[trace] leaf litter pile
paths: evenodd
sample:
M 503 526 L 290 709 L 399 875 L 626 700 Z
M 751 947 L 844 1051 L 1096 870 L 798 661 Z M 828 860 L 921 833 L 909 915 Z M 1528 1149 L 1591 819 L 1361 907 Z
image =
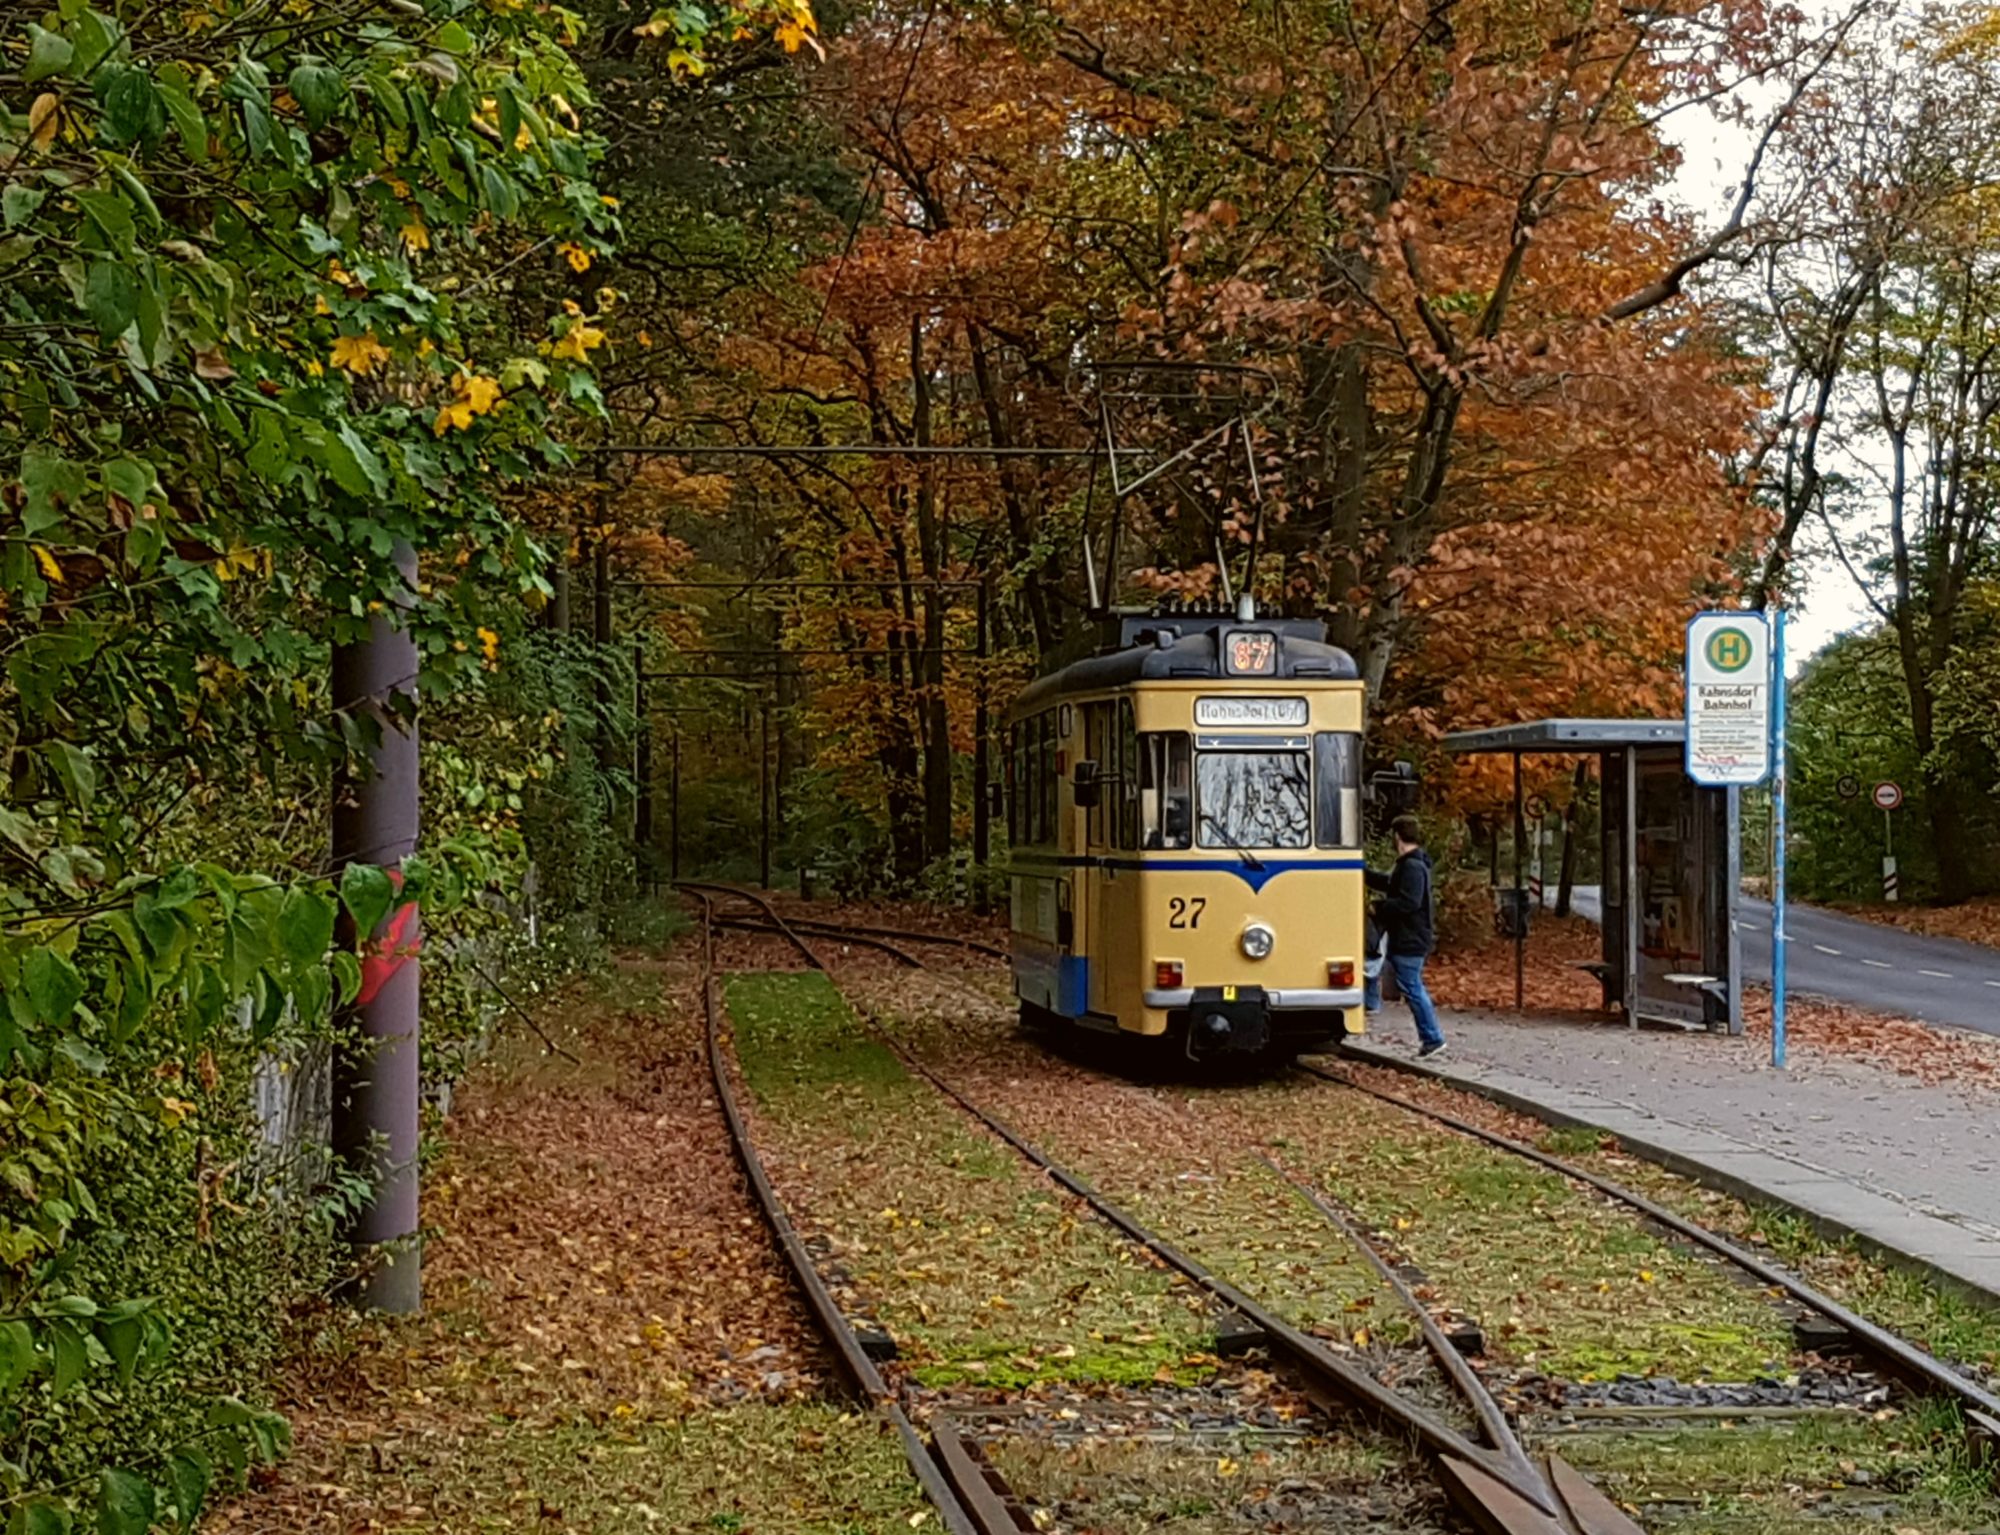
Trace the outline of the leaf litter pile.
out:
M 1215 1269 L 1298 1321 L 1383 1368 L 1405 1336 L 1339 1255 L 1346 1238 L 1268 1172 L 1266 1154 L 1342 1203 L 1419 1282 L 1418 1294 L 1441 1320 L 1473 1319 L 1485 1330 L 1487 1377 L 1525 1412 L 1532 1431 L 1644 1513 L 1647 1526 L 1781 1535 L 1886 1528 L 1928 1535 L 2000 1529 L 2000 1511 L 1965 1458 L 1951 1409 L 1887 1407 L 1879 1384 L 1794 1354 L 1788 1315 L 1726 1268 L 1563 1178 L 1361 1095 L 1292 1075 L 1229 1082 L 1131 1067 L 1024 1036 L 989 976 L 964 984 L 935 974 L 842 978 L 918 1054 L 969 1095 Z M 1819 1243 L 1823 1267 L 1843 1272 L 1850 1303 L 1891 1302 L 1890 1327 L 1924 1311 L 1897 1276 Z M 1931 1303 L 1932 1336 L 1977 1341 L 1977 1328 L 1959 1308 Z M 1702 1192 L 1684 1184 L 1699 1219 L 1731 1228 Z M 1792 1261 L 1815 1239 L 1786 1228 L 1780 1255 Z
M 583 1530 L 597 1532 L 801 1532 L 818 1535 L 905 1531 L 930 1516 L 894 1437 L 826 1389 L 831 1369 L 740 1176 L 708 1082 L 692 965 L 648 966 L 581 989 L 550 1014 L 552 1033 L 582 1064 L 545 1056 L 533 1042 L 504 1046 L 462 1085 L 451 1117 L 448 1156 L 428 1178 L 425 1316 L 306 1338 L 288 1388 L 297 1449 L 270 1486 L 222 1513 L 218 1527 L 264 1535 Z
M 865 1316 L 892 1336 L 899 1356 L 892 1372 L 992 1435 L 988 1451 L 1048 1528 L 1091 1532 L 1329 1527 L 1435 1528 L 1439 1500 L 1398 1448 L 1366 1433 L 1323 1438 L 1308 1406 L 1253 1361 L 1226 1362 L 1213 1355 L 1213 1316 L 1199 1291 L 1161 1268 L 969 1120 L 865 1031 L 831 983 L 816 974 L 734 976 L 725 993 L 760 1154 L 851 1315 Z

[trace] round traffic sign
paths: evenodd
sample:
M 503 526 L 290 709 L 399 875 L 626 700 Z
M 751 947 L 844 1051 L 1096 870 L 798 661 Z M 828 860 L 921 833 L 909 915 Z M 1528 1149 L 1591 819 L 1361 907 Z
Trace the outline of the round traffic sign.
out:
M 1903 793 L 1899 786 L 1891 781 L 1884 781 L 1875 785 L 1872 794 L 1872 800 L 1876 807 L 1886 812 L 1899 808 L 1903 801 Z
M 1841 799 L 1851 799 L 1857 797 L 1861 791 L 1861 782 L 1853 775 L 1849 774 L 1840 776 L 1836 784 L 1836 791 Z
M 1531 820 L 1540 821 L 1548 817 L 1550 809 L 1547 802 L 1539 793 L 1528 797 L 1524 807 L 1524 817 Z

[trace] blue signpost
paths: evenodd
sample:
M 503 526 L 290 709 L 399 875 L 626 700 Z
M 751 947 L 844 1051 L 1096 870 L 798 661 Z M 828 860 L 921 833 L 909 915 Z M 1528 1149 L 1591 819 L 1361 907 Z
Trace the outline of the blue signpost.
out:
M 1692 782 L 1709 787 L 1747 787 L 1770 781 L 1772 788 L 1773 1065 L 1785 1066 L 1785 911 L 1785 825 L 1786 821 L 1784 611 L 1778 607 L 1769 614 L 1751 611 L 1718 611 L 1699 613 L 1688 623 L 1686 659 L 1686 770 Z
M 1786 1064 L 1786 837 L 1787 816 L 1785 631 L 1787 619 L 1782 605 L 1772 610 L 1772 832 L 1772 1065 L 1782 1070 Z

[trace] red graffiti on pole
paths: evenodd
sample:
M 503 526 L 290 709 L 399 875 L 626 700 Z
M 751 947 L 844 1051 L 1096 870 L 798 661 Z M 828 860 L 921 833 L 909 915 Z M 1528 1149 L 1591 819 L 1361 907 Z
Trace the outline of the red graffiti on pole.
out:
M 420 954 L 422 943 L 417 903 L 411 902 L 400 906 L 389 918 L 380 934 L 361 945 L 362 982 L 356 997 L 356 1005 L 367 1006 L 403 966 Z M 402 889 L 403 877 L 401 870 L 388 870 L 394 888 Z

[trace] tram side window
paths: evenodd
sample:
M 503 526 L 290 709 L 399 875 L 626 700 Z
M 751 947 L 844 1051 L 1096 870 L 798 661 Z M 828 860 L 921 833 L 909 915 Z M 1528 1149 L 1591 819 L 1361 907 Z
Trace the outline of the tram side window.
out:
M 1135 849 L 1139 844 L 1139 765 L 1133 706 L 1129 698 L 1119 703 L 1117 786 L 1118 821 L 1115 836 L 1116 845 L 1123 849 Z
M 1347 732 L 1319 732 L 1315 737 L 1315 781 L 1317 805 L 1317 845 L 1322 848 L 1359 848 L 1362 844 L 1361 783 L 1362 736 Z
M 1046 712 L 1038 721 L 1040 796 L 1038 840 L 1051 843 L 1059 841 L 1057 829 L 1059 798 L 1056 763 L 1058 743 L 1055 714 Z
M 1192 827 L 1192 773 L 1190 740 L 1185 732 L 1156 732 L 1137 737 L 1140 770 L 1139 813 L 1145 849 L 1187 849 Z
M 1021 809 L 1024 789 L 1023 730 L 1017 726 L 1009 729 L 1007 737 L 1007 832 L 1011 846 L 1022 844 Z

